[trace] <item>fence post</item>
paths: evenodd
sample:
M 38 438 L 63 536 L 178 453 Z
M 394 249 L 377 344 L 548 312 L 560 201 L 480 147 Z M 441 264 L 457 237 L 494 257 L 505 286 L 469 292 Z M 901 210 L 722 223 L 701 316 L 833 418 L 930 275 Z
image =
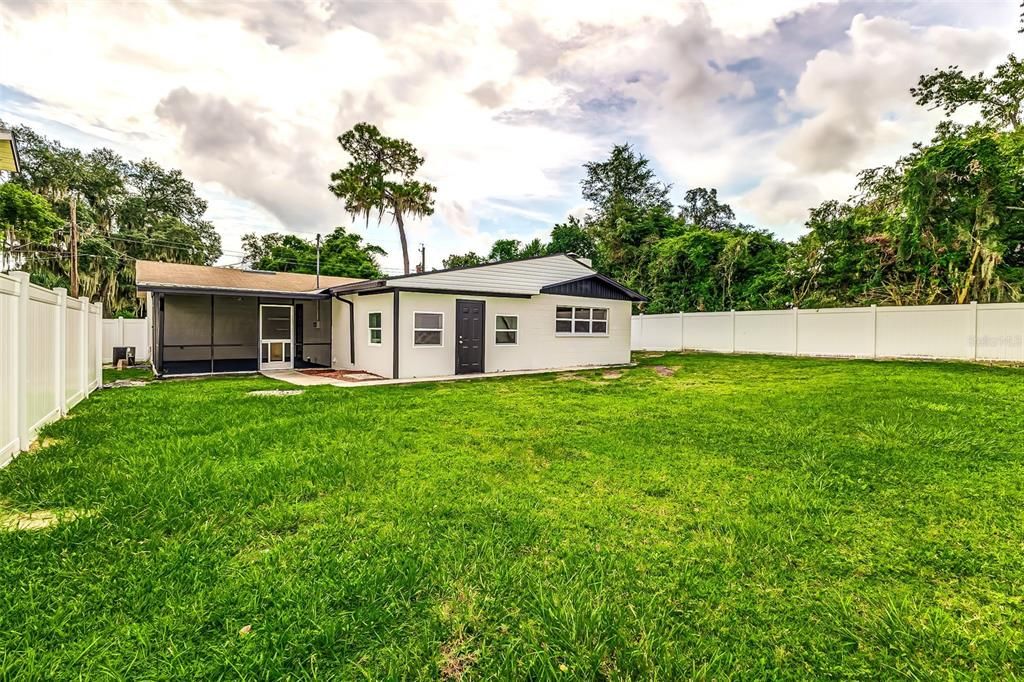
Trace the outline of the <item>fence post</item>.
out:
M 732 330 L 731 337 L 731 348 L 730 352 L 735 354 L 736 346 L 736 313 L 735 309 L 731 309 L 731 326 Z
M 121 346 L 126 346 L 125 339 L 124 329 L 125 323 L 124 318 L 119 318 L 116 319 L 118 335 L 117 333 L 117 343 L 114 345 Z
M 67 414 L 66 388 L 67 384 L 66 367 L 66 339 L 67 335 L 66 322 L 67 290 L 63 288 L 55 288 L 58 298 L 57 307 L 57 332 L 56 355 L 54 359 L 56 367 L 57 400 L 61 416 Z
M 81 305 L 80 318 L 80 333 L 77 342 L 78 347 L 76 350 L 79 359 L 78 366 L 80 368 L 79 375 L 79 382 L 78 386 L 81 395 L 81 399 L 85 399 L 89 394 L 88 387 L 88 342 L 89 320 L 89 302 L 88 297 L 79 297 L 79 301 Z
M 979 344 L 978 333 L 978 305 L 977 301 L 970 301 L 971 311 L 971 322 L 973 331 L 972 360 L 977 360 L 978 356 L 978 348 Z
M 19 282 L 19 292 L 17 308 L 16 336 L 16 366 L 15 370 L 17 377 L 14 383 L 16 420 L 19 443 L 19 449 L 23 451 L 29 448 L 28 382 L 29 358 L 29 345 L 28 341 L 29 327 L 29 273 L 18 271 L 13 271 L 8 274 Z
M 877 304 L 871 304 L 872 330 L 872 358 L 877 360 L 877 333 L 878 329 L 877 324 Z
M 684 311 L 680 310 L 679 312 L 680 320 L 680 352 L 685 351 L 685 315 Z
M 96 368 L 96 389 L 102 388 L 103 382 L 102 372 L 103 366 L 102 358 L 103 354 L 103 308 L 102 303 L 97 303 L 97 318 L 95 334 L 95 355 L 94 360 Z M 122 337 L 122 346 L 123 344 L 123 317 L 120 322 Z

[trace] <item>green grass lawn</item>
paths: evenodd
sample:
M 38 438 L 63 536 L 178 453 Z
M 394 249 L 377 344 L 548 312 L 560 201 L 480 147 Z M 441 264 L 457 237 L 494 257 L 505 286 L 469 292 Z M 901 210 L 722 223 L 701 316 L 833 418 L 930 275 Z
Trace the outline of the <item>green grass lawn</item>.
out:
M 251 397 L 251 389 L 291 388 L 263 377 L 168 382 L 100 391 L 44 433 L 53 444 L 20 457 L 0 472 L 0 498 L 6 513 L 49 510 L 65 520 L 44 530 L 0 531 L 0 678 L 457 678 L 672 679 L 684 677 L 1003 677 L 1024 675 L 1024 377 L 1020 370 L 959 364 L 836 361 L 745 356 L 666 355 L 606 380 L 601 371 L 387 387 L 316 387 L 290 397 Z M 656 364 L 679 370 L 663 377 Z

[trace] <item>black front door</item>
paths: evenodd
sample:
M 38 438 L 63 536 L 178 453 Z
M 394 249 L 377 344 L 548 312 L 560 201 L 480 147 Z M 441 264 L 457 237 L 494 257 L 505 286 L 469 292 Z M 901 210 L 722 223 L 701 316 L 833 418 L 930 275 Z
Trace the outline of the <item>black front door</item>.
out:
M 456 374 L 479 373 L 484 371 L 484 333 L 485 305 L 483 301 L 469 300 L 456 300 Z

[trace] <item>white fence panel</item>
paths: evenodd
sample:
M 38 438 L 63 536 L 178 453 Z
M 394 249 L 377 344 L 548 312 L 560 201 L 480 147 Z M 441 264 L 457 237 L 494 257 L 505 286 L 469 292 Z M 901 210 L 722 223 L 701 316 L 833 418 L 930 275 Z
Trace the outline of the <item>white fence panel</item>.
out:
M 57 388 L 58 370 L 57 365 L 58 335 L 60 322 L 56 316 L 60 311 L 57 292 L 29 284 L 27 368 L 30 379 L 27 385 L 27 413 L 29 430 L 33 432 L 46 423 L 59 417 L 62 397 L 58 395 Z
M 694 350 L 721 352 L 732 352 L 734 337 L 734 315 L 730 311 L 720 313 L 688 313 L 683 316 L 682 324 L 683 332 L 683 348 Z
M 795 352 L 797 336 L 796 329 L 796 315 L 794 311 L 781 311 L 735 312 L 735 352 L 779 354 L 791 354 Z
M 1011 361 L 1024 361 L 1024 304 L 1009 304 L 1001 307 L 978 306 L 978 314 L 976 336 L 977 359 Z
M 863 308 L 846 308 L 799 310 L 798 314 L 798 351 L 800 355 L 835 357 L 874 357 L 875 351 L 874 314 L 875 308 L 865 307 Z
M 1024 304 L 971 304 L 960 305 L 839 308 L 833 309 L 671 314 L 633 317 L 632 350 L 693 350 L 719 352 L 741 352 L 809 356 L 873 357 L 1024 361 Z
M 877 357 L 912 357 L 954 359 L 972 359 L 972 341 L 974 334 L 973 305 L 950 305 L 889 307 L 877 308 L 876 353 Z
M 87 299 L 68 299 L 64 289 L 51 290 L 30 284 L 27 273 L 14 272 L 9 275 L 0 275 L 0 466 L 6 464 L 20 451 L 28 449 L 39 428 L 66 413 L 69 407 L 100 386 L 102 367 L 101 362 L 102 306 L 88 303 Z
M 672 350 L 679 349 L 682 345 L 682 334 L 681 317 L 679 313 L 670 314 L 642 315 L 633 317 L 633 329 L 634 338 L 641 338 L 646 340 L 644 350 Z
M 136 348 L 136 362 L 148 362 L 150 357 L 149 319 L 127 319 L 119 318 L 103 320 L 103 363 L 109 363 L 113 361 L 113 347 L 131 346 Z

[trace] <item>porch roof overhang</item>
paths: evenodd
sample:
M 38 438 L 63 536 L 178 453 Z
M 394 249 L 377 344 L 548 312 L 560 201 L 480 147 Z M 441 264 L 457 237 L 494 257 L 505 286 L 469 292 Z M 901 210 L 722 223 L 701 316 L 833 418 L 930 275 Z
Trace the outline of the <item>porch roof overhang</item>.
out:
M 137 285 L 138 292 L 208 295 L 217 295 L 285 299 L 319 300 L 332 298 L 326 290 L 299 292 L 275 290 L 243 289 L 224 287 L 189 286 L 162 284 L 141 283 Z

